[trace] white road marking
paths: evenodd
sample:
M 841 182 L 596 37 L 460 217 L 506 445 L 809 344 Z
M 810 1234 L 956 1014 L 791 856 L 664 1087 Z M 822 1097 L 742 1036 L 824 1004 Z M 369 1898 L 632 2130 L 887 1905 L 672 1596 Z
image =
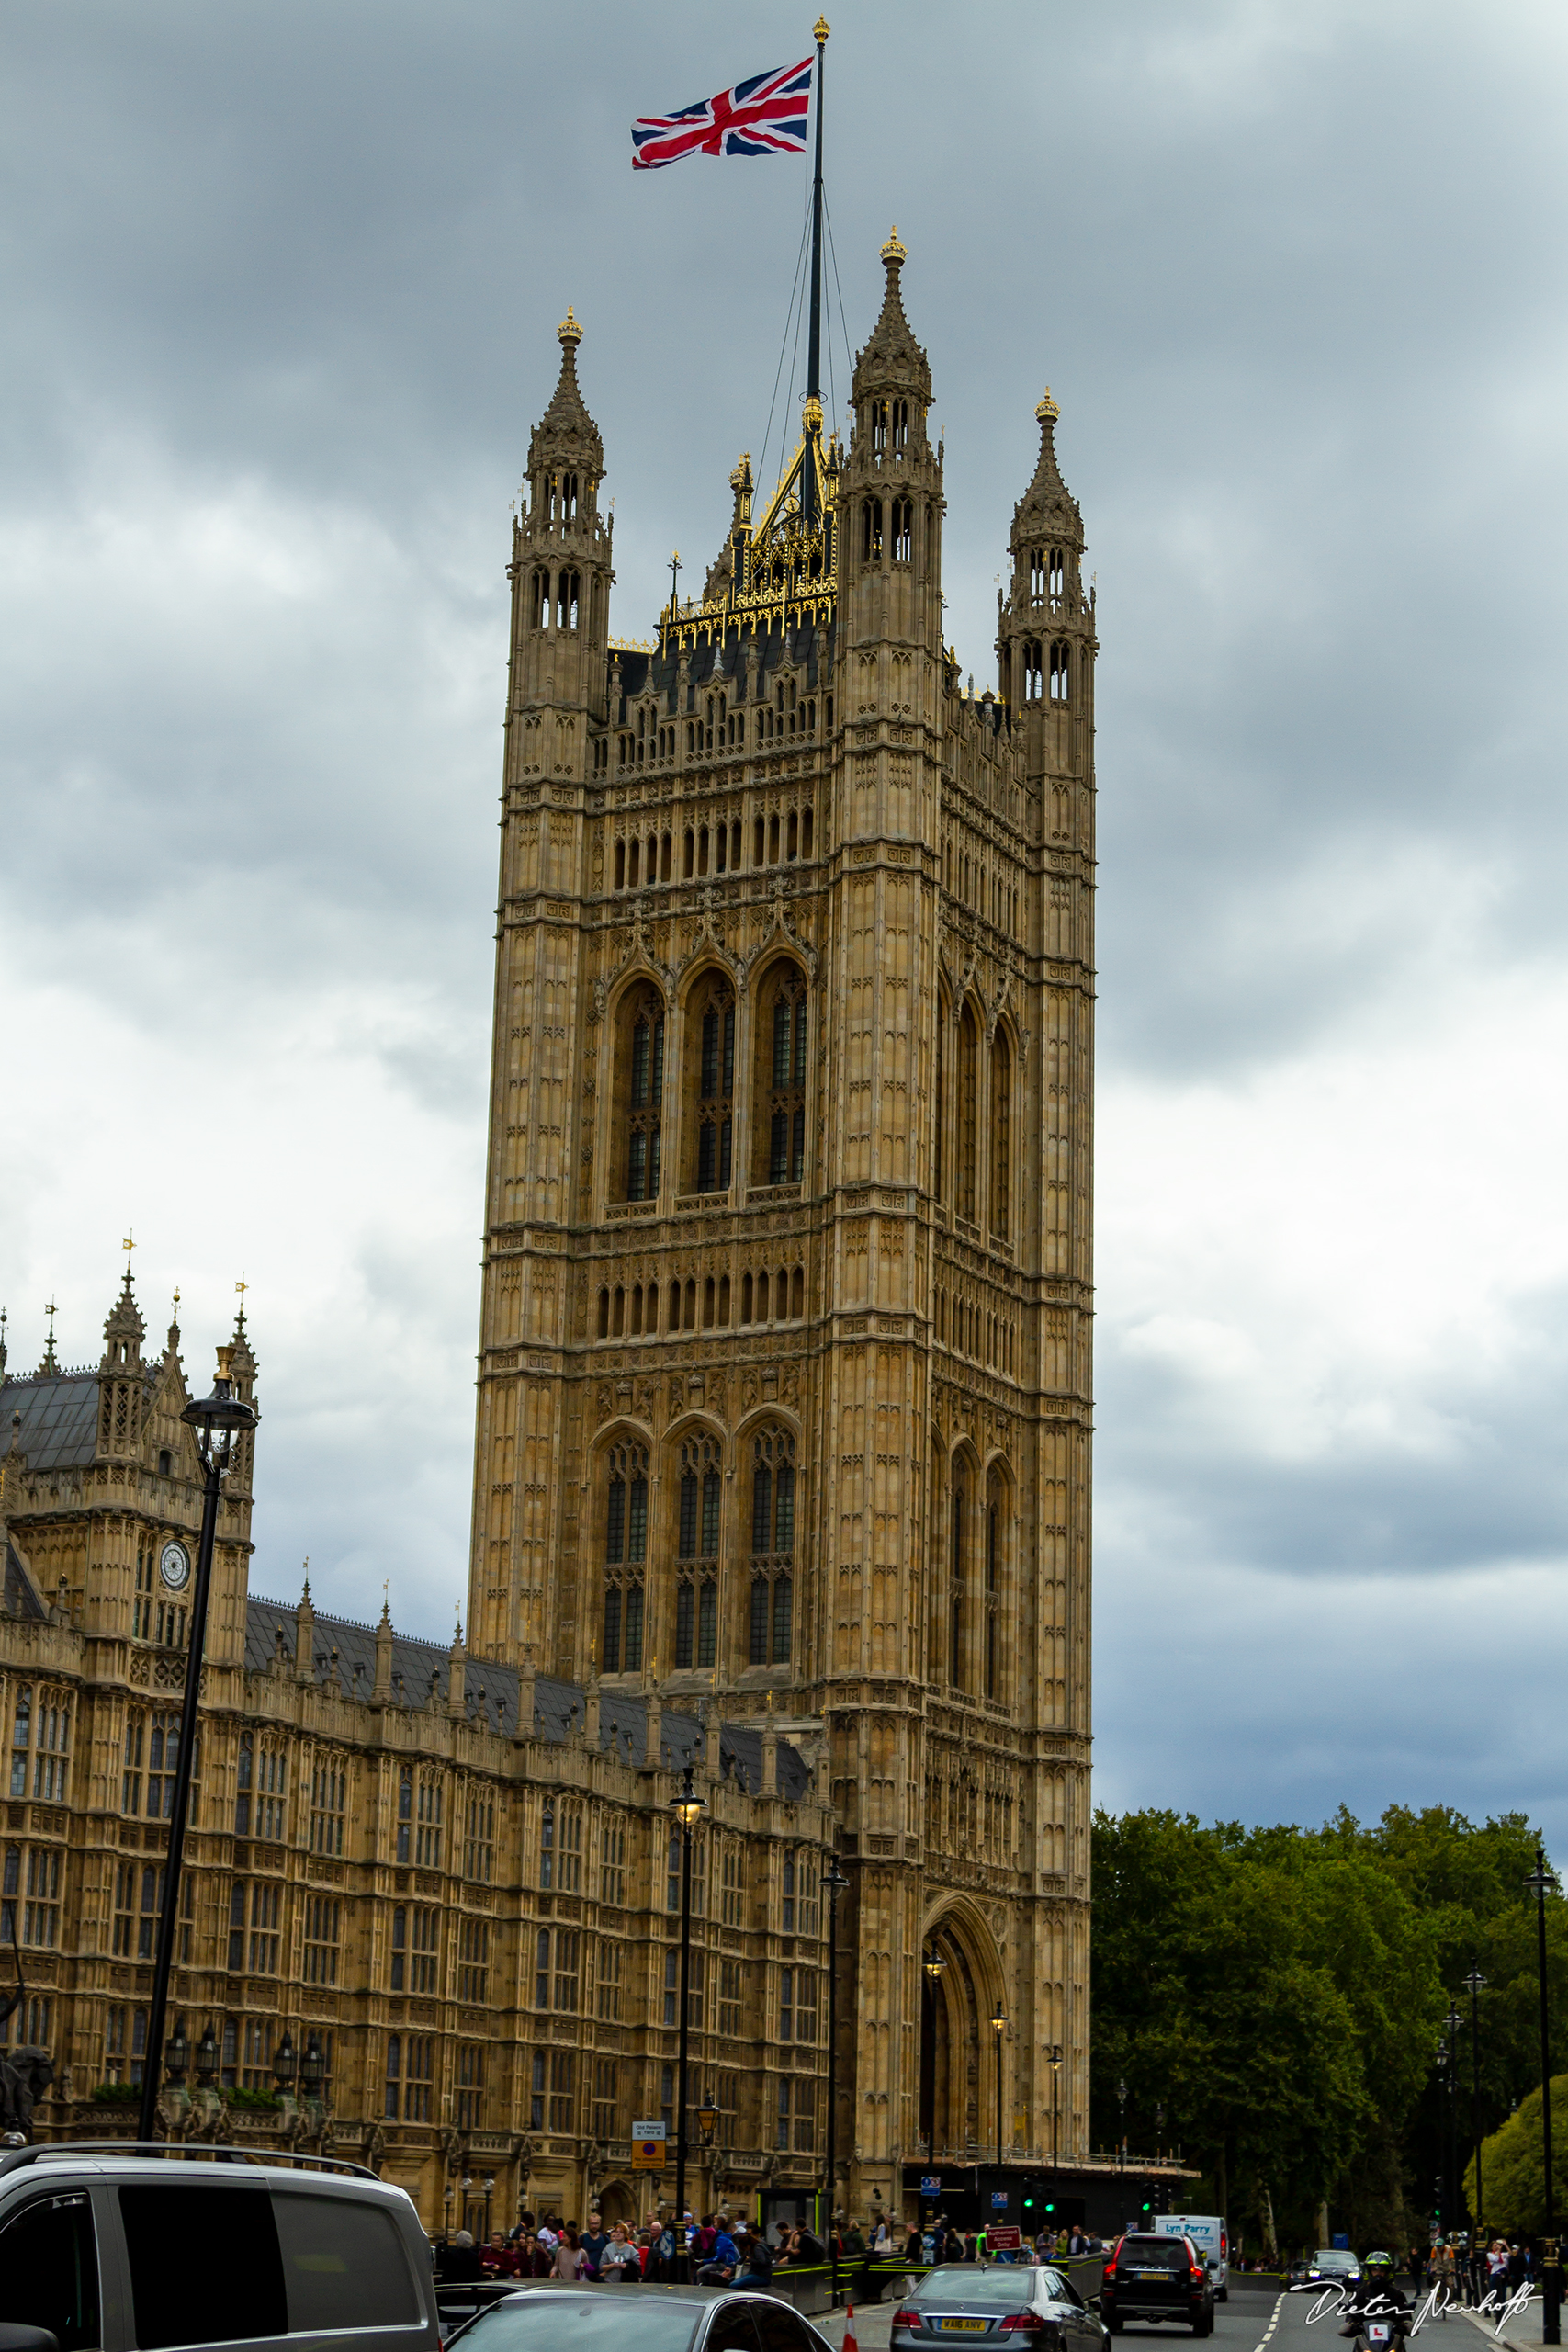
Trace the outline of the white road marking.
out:
M 1269 2324 L 1255 2348 L 1255 2352 L 1264 2352 L 1275 2333 L 1286 2298 L 1282 2290 L 1276 2301 Z

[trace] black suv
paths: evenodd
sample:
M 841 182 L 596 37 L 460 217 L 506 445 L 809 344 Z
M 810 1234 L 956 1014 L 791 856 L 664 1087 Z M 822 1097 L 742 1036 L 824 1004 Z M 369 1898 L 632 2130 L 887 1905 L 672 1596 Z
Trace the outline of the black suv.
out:
M 1118 2242 L 1105 2267 L 1100 2301 L 1102 2317 L 1111 2334 L 1120 2333 L 1126 2322 L 1156 2323 L 1169 2320 L 1189 2324 L 1194 2336 L 1212 2335 L 1214 2325 L 1213 2291 L 1203 2256 L 1184 2236 L 1126 2233 Z

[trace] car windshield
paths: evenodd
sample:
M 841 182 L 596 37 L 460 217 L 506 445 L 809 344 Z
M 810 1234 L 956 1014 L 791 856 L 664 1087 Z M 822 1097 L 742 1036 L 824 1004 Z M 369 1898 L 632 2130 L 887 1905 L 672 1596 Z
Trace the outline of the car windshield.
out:
M 1032 2282 L 1029 2268 L 1013 2266 L 983 2268 L 978 2266 L 944 2266 L 930 2272 L 922 2281 L 913 2300 L 919 2304 L 950 2303 L 955 2301 L 1015 2308 L 1031 2299 Z
M 1160 2267 L 1171 2269 L 1185 2269 L 1189 2264 L 1188 2249 L 1183 2240 L 1164 2237 L 1129 2238 L 1123 2240 L 1119 2260 L 1135 2267 Z
M 1356 2258 L 1352 2253 L 1342 2249 L 1319 2249 L 1315 2257 L 1317 2267 L 1327 2269 L 1350 2269 L 1356 2267 Z
M 576 2293 L 546 2289 L 522 2291 L 489 2308 L 464 2333 L 463 2343 L 476 2352 L 623 2352 L 629 2328 L 635 2334 L 639 2352 L 687 2352 L 705 2309 L 685 2300 L 664 2301 L 655 2292 L 630 2298 L 619 2290 Z M 635 2324 L 626 2308 L 635 2300 Z

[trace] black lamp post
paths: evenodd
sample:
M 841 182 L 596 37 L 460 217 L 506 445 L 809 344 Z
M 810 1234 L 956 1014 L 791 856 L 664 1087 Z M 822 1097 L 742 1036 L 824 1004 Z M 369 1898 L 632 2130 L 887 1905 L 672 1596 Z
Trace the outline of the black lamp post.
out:
M 1458 2116 L 1457 2093 L 1458 2035 L 1465 2021 L 1451 2000 L 1450 2007 L 1443 2021 L 1450 2053 L 1448 2081 L 1449 2146 L 1444 2164 L 1450 2167 L 1452 2226 L 1457 2231 L 1463 2208 L 1462 2179 L 1458 2156 Z
M 839 1897 L 849 1886 L 850 1882 L 840 1870 L 836 1854 L 830 1852 L 820 1883 L 829 1899 L 828 2061 L 826 2148 L 827 2190 L 827 2227 L 829 2261 L 829 2310 L 836 2310 L 838 2301 L 838 2250 L 834 2222 L 836 2186 L 836 2065 L 837 1909 Z
M 1007 2015 L 998 1997 L 989 2020 L 995 2038 L 997 2089 L 997 2165 L 1000 2173 L 1003 2158 L 1003 2044 L 1008 2024 Z
M 1445 2188 L 1447 2157 L 1444 2113 L 1449 2051 L 1446 2041 L 1440 2040 L 1435 2053 L 1438 2070 L 1438 2148 L 1439 2168 L 1437 2177 L 1437 2219 L 1439 2243 L 1446 2238 L 1449 2206 Z
M 291 2095 L 298 2069 L 298 2061 L 290 2035 L 286 2030 L 276 2049 L 271 2067 L 281 2097 Z
M 485 2241 L 488 2245 L 491 2233 L 491 2205 L 494 2184 L 494 2172 L 486 2172 L 481 2176 L 484 2193 L 484 2226 Z
M 1484 2214 L 1482 2143 L 1479 2131 L 1478 2076 L 1479 2035 L 1478 2029 L 1478 1993 L 1487 1983 L 1483 1975 L 1474 1964 L 1463 1981 L 1472 1999 L 1472 2078 L 1471 2136 L 1474 2150 L 1475 2170 L 1475 2195 L 1472 2214 L 1474 2236 L 1477 2241 L 1484 2234 Z
M 935 2175 L 935 2135 L 937 2092 L 935 2067 L 935 2003 L 941 1978 L 947 1963 L 944 1955 L 933 1944 L 927 1946 L 922 1963 L 929 1988 L 928 1996 L 932 2006 L 932 2063 L 931 2091 L 928 2141 L 928 2167 L 931 2174 Z
M 299 2063 L 299 2086 L 302 2098 L 318 2104 L 322 2097 L 325 2081 L 325 2064 L 318 2036 L 314 2030 L 308 2035 L 306 2049 Z
M 1052 2154 L 1053 2187 L 1055 2191 L 1059 2166 L 1059 2081 L 1063 2054 L 1060 2045 L 1053 2045 L 1050 2052 L 1053 2078 L 1053 2112 Z
M 1537 1848 L 1535 1869 L 1524 1883 L 1537 1897 L 1540 2063 L 1542 2093 L 1544 2222 L 1541 2262 L 1543 2305 L 1543 2344 L 1556 2345 L 1561 2341 L 1561 2278 L 1555 2227 L 1552 2171 L 1549 2017 L 1547 1981 L 1546 1897 L 1549 1891 L 1556 1891 L 1557 1881 L 1545 1863 L 1543 1850 Z
M 256 1425 L 254 1408 L 235 1394 L 229 1369 L 232 1348 L 217 1350 L 218 1372 L 210 1396 L 187 1403 L 181 1419 L 196 1428 L 200 1459 L 207 1477 L 192 1601 L 180 1733 L 157 1939 L 138 2132 L 143 2143 L 153 2140 L 180 1890 L 180 1878 L 197 1727 L 197 1712 L 217 1515 L 222 1479 L 238 1458 L 243 1434 Z
M 678 2280 L 684 2282 L 687 2275 L 687 2244 L 684 2232 L 688 2102 L 689 2002 L 692 1849 L 692 1832 L 706 1808 L 706 1802 L 694 1789 L 692 1765 L 686 1762 L 682 1788 L 671 1802 L 682 1833 L 682 1889 L 676 2173 L 676 2257 Z
M 220 2049 L 211 2023 L 208 2022 L 196 2050 L 196 2070 L 197 2086 L 204 2090 L 209 2090 L 216 2085 L 220 2069 Z
M 164 2075 L 171 2086 L 178 2087 L 183 2083 L 189 2059 L 188 2044 L 182 2021 L 177 2020 L 165 2052 Z
M 1127 2097 L 1127 2087 L 1124 2077 L 1119 2077 L 1116 2086 L 1116 2094 L 1119 2105 L 1119 2169 L 1123 2175 L 1125 2170 L 1126 2143 L 1125 2111 Z

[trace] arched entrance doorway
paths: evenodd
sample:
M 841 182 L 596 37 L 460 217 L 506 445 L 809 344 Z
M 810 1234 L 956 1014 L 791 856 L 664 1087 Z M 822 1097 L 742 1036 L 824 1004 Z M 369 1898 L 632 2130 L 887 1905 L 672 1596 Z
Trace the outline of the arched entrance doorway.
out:
M 929 1926 L 922 1948 L 922 2007 L 919 2128 L 923 2147 L 937 2162 L 975 2162 L 986 2150 L 987 2116 L 994 2114 L 996 2055 L 988 2021 L 1000 1977 L 994 1948 L 984 1925 L 950 1907 Z

